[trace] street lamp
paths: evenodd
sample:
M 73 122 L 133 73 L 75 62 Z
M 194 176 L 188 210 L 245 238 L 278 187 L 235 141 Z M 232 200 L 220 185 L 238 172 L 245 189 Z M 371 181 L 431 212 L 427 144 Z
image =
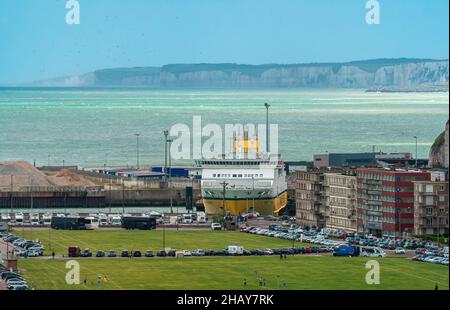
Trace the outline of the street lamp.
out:
M 167 157 L 168 139 L 169 132 L 168 130 L 164 130 L 163 133 L 165 140 L 165 155 L 164 170 L 164 174 L 167 179 Z M 163 240 L 163 248 L 165 252 L 165 224 L 163 220 Z M 170 192 L 169 195 L 170 197 Z M 164 217 L 163 218 L 164 220 Z
M 167 140 L 168 146 L 168 150 L 169 148 L 168 154 L 169 160 L 168 158 L 169 163 L 168 174 L 168 183 L 170 202 L 170 207 L 171 213 L 173 213 L 173 209 L 172 211 L 173 205 L 171 189 L 171 182 L 170 184 L 171 176 L 171 143 L 174 141 L 170 139 Z
M 268 103 L 264 103 L 264 105 L 266 109 L 266 152 L 269 153 L 269 120 L 269 109 L 270 105 Z
M 139 139 L 140 133 L 136 133 L 134 134 L 136 137 L 136 149 L 137 163 L 136 161 L 137 165 L 137 169 L 139 170 Z
M 416 136 L 414 136 L 415 142 L 415 167 L 418 168 L 418 137 Z
M 166 178 L 167 176 L 167 148 L 169 131 L 168 130 L 164 130 L 163 132 L 165 140 L 165 155 L 164 168 L 164 172 Z

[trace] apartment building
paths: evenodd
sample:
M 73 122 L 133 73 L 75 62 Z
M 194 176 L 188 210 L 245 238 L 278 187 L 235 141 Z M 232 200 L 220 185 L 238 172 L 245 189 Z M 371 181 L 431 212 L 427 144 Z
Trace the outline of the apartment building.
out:
M 324 183 L 323 183 L 325 198 L 324 200 L 326 213 L 326 227 L 330 228 L 341 229 L 348 231 L 356 231 L 357 227 L 356 223 L 357 189 L 357 179 L 355 174 L 325 173 L 324 176 Z
M 325 205 L 323 203 L 323 186 L 324 176 L 323 172 L 317 171 L 296 171 L 296 188 L 295 192 L 296 204 L 296 218 L 297 224 L 312 227 L 324 227 L 326 223 Z
M 448 234 L 449 230 L 449 181 L 419 181 L 414 183 L 414 234 L 419 236 Z
M 379 236 L 399 237 L 414 234 L 414 182 L 421 181 L 430 181 L 430 172 L 400 170 L 402 169 L 393 169 L 359 168 L 357 171 L 357 231 L 363 233 L 367 233 Z

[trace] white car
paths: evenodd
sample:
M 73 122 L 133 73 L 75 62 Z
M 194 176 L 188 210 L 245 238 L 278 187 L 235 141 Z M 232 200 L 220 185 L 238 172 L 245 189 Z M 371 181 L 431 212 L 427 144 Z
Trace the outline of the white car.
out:
M 191 252 L 187 250 L 183 250 L 182 254 L 183 252 L 183 256 L 192 256 Z
M 395 250 L 395 254 L 406 254 L 406 252 L 404 248 L 396 248 Z
M 37 257 L 41 255 L 41 252 L 37 250 L 28 250 L 27 255 L 29 257 Z
M 214 231 L 215 230 L 222 230 L 222 225 L 219 223 L 212 223 L 211 225 L 211 229 Z

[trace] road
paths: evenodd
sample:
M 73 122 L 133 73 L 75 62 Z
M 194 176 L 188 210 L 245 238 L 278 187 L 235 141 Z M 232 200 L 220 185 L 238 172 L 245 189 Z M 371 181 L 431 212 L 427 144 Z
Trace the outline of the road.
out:
M 7 247 L 6 243 L 1 240 L 0 241 L 0 260 L 2 259 L 6 259 L 6 253 Z M 6 284 L 1 278 L 0 280 L 0 291 L 3 290 L 7 290 Z

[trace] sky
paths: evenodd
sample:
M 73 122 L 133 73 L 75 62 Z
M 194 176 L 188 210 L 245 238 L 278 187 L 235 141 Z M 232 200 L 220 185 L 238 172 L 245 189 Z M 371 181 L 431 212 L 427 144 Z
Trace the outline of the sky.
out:
M 378 58 L 396 58 L 400 57 L 448 59 L 449 33 L 449 0 L 380 0 L 380 25 L 370 25 L 366 23 L 366 0 L 127 0 L 78 0 L 80 7 L 80 25 L 70 25 L 66 23 L 66 0 L 0 0 L 0 84 L 9 85 L 89 72 L 98 69 L 120 67 L 151 66 L 178 63 L 235 63 L 248 64 L 281 63 L 338 62 Z

